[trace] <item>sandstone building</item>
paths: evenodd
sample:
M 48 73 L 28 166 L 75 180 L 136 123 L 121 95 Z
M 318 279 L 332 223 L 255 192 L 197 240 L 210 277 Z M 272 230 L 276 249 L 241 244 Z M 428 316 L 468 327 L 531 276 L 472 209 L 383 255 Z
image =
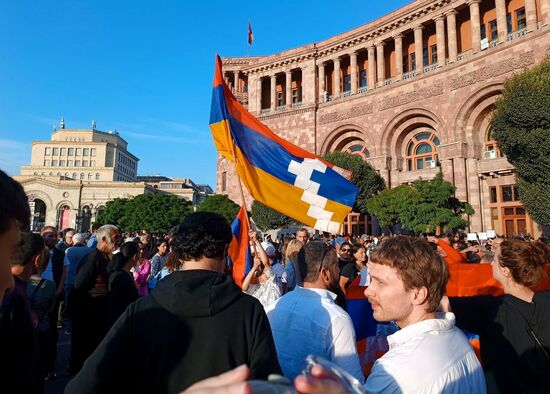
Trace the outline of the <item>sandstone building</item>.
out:
M 282 137 L 318 155 L 337 150 L 359 155 L 375 167 L 390 188 L 421 178 L 430 179 L 441 170 L 446 179 L 455 185 L 458 198 L 471 204 L 477 213 L 470 218 L 472 231 L 495 230 L 497 234 L 511 235 L 525 233 L 536 235 L 541 231 L 526 213 L 517 195 L 514 178 L 515 170 L 502 155 L 491 136 L 490 119 L 505 80 L 515 73 L 532 66 L 550 54 L 550 0 L 417 0 L 373 22 L 323 41 L 267 56 L 223 58 L 224 77 L 238 99 L 257 117 Z M 236 201 L 240 200 L 236 175 L 230 163 L 218 158 L 217 192 L 227 194 Z M 373 230 L 367 220 L 351 214 L 345 226 L 348 232 L 361 233 Z

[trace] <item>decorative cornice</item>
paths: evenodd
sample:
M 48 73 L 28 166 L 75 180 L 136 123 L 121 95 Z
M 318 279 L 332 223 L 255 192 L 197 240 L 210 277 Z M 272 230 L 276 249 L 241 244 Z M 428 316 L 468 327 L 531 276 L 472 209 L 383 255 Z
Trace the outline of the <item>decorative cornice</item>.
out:
M 310 106 L 293 109 L 286 109 L 263 115 L 257 115 L 257 118 L 261 120 L 268 120 L 295 115 L 301 114 L 314 111 L 316 108 L 315 104 Z

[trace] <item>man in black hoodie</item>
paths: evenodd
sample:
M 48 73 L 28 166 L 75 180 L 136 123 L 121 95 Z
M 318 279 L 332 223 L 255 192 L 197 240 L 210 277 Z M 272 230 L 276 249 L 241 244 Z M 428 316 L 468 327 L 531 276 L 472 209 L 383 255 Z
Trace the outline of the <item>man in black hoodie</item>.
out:
M 152 294 L 133 303 L 117 321 L 95 352 L 86 362 L 82 370 L 67 386 L 65 393 L 177 393 L 199 381 L 244 364 L 249 366 L 251 379 L 266 379 L 269 374 L 281 372 L 268 320 L 260 303 L 254 298 L 243 293 L 230 277 L 223 273 L 227 248 L 232 238 L 230 226 L 221 215 L 205 212 L 198 212 L 190 215 L 178 226 L 172 240 L 173 251 L 183 263 L 184 271 L 176 271 L 159 282 Z

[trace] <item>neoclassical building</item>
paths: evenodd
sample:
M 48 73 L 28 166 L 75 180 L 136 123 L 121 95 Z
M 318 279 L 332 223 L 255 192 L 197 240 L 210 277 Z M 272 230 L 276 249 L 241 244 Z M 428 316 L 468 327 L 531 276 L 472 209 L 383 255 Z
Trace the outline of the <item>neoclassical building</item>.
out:
M 513 235 L 523 233 L 538 234 L 540 230 L 525 212 L 515 188 L 514 167 L 503 157 L 491 136 L 490 119 L 505 80 L 514 74 L 534 65 L 550 54 L 550 0 L 417 0 L 375 21 L 321 42 L 287 50 L 270 56 L 223 58 L 224 77 L 238 99 L 257 117 L 282 137 L 318 155 L 333 151 L 344 151 L 359 155 L 376 169 L 391 188 L 420 178 L 430 179 L 441 171 L 446 179 L 456 185 L 456 196 L 472 205 L 476 212 L 470 219 L 472 232 L 495 230 L 497 234 Z M 240 200 L 236 175 L 230 163 L 218 158 L 217 192 L 226 194 L 236 201 Z M 367 221 L 352 215 L 348 219 L 346 231 L 358 233 L 372 230 Z

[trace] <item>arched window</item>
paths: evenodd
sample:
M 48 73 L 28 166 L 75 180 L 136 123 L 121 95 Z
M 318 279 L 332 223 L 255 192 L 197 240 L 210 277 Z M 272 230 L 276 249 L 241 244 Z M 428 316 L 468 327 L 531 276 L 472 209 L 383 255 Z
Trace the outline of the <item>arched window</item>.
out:
M 85 178 L 85 174 L 84 173 L 80 173 L 80 180 L 84 180 Z
M 77 178 L 77 174 L 78 173 L 74 172 L 72 174 L 72 179 L 76 180 Z
M 360 156 L 365 160 L 369 159 L 370 155 L 370 153 L 364 143 L 359 142 L 352 145 L 348 148 L 347 147 L 346 152 L 351 154 Z
M 100 173 L 96 173 L 95 176 L 95 180 L 100 180 Z
M 409 142 L 407 146 L 406 159 L 408 171 L 419 170 L 436 167 L 438 158 L 437 147 L 441 144 L 438 138 L 433 132 L 428 130 L 416 134 Z
M 487 130 L 484 146 L 483 158 L 486 159 L 495 159 L 499 157 L 502 157 L 502 154 L 500 150 L 497 145 L 496 141 L 492 135 L 492 128 L 489 128 L 488 132 Z
M 92 180 L 92 173 L 88 173 L 88 177 L 87 175 L 88 180 Z

